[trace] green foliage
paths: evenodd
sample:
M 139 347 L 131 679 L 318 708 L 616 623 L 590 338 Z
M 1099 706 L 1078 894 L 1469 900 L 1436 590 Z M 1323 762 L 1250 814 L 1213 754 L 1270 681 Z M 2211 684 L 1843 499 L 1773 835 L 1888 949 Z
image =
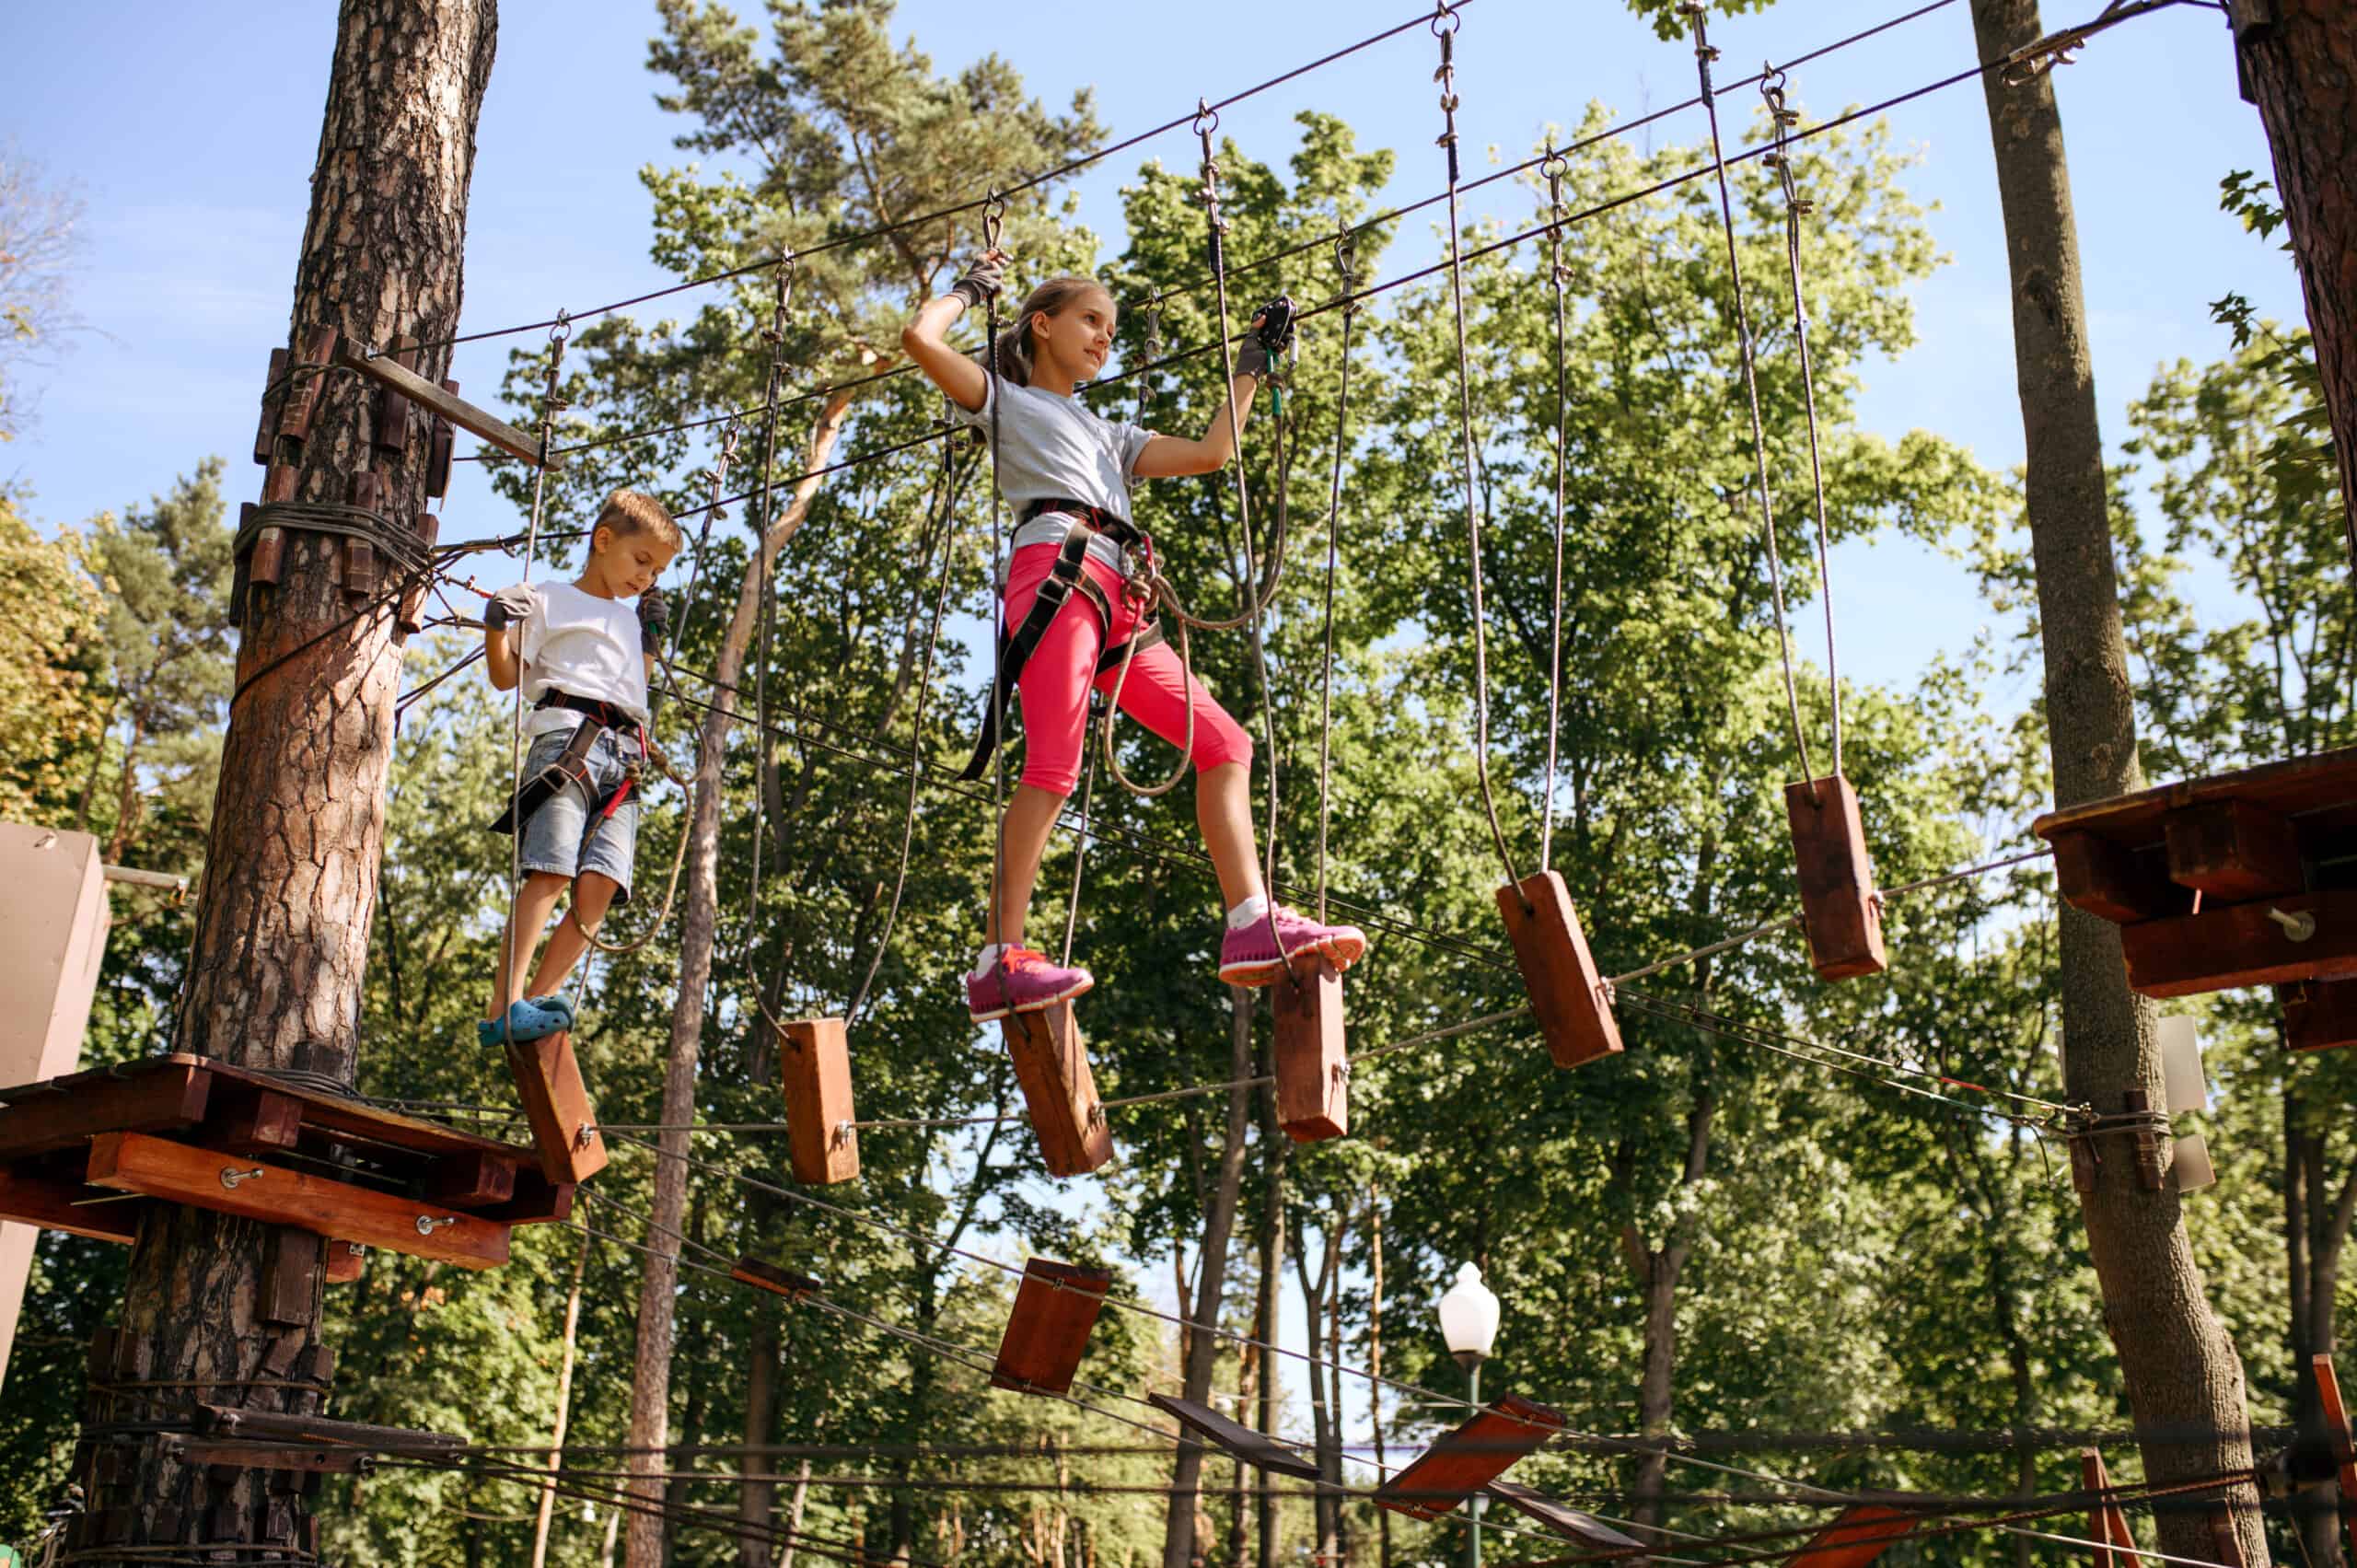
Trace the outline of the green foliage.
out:
M 99 596 L 87 579 L 82 538 L 70 532 L 44 540 L 18 513 L 15 498 L 0 491 L 0 598 L 11 608 L 0 625 L 0 818 L 45 825 L 70 825 L 85 776 L 92 766 L 107 719 L 106 656 Z

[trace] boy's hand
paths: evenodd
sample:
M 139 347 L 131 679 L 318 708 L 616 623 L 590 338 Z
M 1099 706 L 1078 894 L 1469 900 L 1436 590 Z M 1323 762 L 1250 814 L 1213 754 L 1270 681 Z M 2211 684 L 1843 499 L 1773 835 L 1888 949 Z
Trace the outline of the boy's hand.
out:
M 515 621 L 527 618 L 534 608 L 537 597 L 533 588 L 528 584 L 510 585 L 490 596 L 485 607 L 484 624 L 488 631 L 502 631 Z
M 636 601 L 642 637 L 643 650 L 649 655 L 659 654 L 667 643 L 670 621 L 670 610 L 668 598 L 658 587 L 650 588 Z

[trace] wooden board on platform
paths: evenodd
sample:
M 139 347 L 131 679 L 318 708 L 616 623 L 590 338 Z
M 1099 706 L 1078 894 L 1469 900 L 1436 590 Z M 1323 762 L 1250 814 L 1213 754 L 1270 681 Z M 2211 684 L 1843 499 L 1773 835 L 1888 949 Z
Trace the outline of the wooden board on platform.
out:
M 1279 1125 L 1294 1142 L 1306 1143 L 1343 1136 L 1348 1132 L 1348 1079 L 1342 976 L 1323 956 L 1314 955 L 1271 986 L 1274 1023 L 1274 1059 Z
M 1044 1011 L 1009 1014 L 1002 1022 L 1004 1034 L 1049 1174 L 1061 1179 L 1093 1171 L 1112 1157 L 1112 1142 L 1071 1002 L 1062 1002 Z
M 1786 807 L 1803 904 L 1803 921 L 1813 966 L 1821 980 L 1833 981 L 1879 973 L 1887 967 L 1880 903 L 1856 791 L 1846 778 L 1839 773 L 1786 786 Z
M 855 1117 L 844 1018 L 817 1016 L 781 1024 L 778 1041 L 781 1081 L 788 1122 L 791 1166 L 796 1180 L 810 1185 L 828 1185 L 855 1179 L 860 1171 L 857 1133 L 850 1124 Z
M 2293 1051 L 2315 1051 L 2357 1045 L 2357 981 L 2309 981 L 2280 985 L 2275 989 L 2282 1017 L 2284 1044 Z
M 1864 1504 L 1848 1508 L 1787 1561 L 1787 1568 L 1865 1568 L 1893 1545 L 1914 1531 L 1922 1516 L 1881 1504 Z
M 2149 997 L 2170 998 L 2235 987 L 2357 978 L 2357 890 L 2337 889 L 2203 909 L 2201 912 L 2122 926 L 2123 954 L 2131 988 Z M 2301 940 L 2302 917 L 2311 923 Z
M 605 1167 L 610 1156 L 566 1032 L 560 1031 L 535 1041 L 507 1043 L 506 1055 L 533 1137 L 542 1175 L 551 1184 L 577 1184 Z
M 144 1202 L 90 1189 L 77 1178 L 61 1180 L 42 1174 L 0 1168 L 0 1219 L 101 1240 L 128 1244 L 135 1239 L 137 1223 L 146 1205 Z
M 1071 1388 L 1088 1335 L 1101 1310 L 1112 1277 L 1107 1271 L 1036 1258 L 1028 1261 L 993 1370 L 993 1387 L 1024 1392 L 1062 1394 Z
M 1565 1425 L 1562 1412 L 1513 1394 L 1492 1402 L 1453 1432 L 1443 1435 L 1410 1465 L 1390 1478 L 1373 1496 L 1378 1505 L 1428 1521 L 1441 1517 L 1489 1485 L 1523 1457 L 1544 1444 Z
M 1561 875 L 1551 869 L 1497 889 L 1497 898 L 1533 1007 L 1556 1067 L 1572 1068 L 1622 1051 L 1620 1033 L 1598 970 Z
M 2177 783 L 2044 814 L 2033 821 L 2033 831 L 2050 842 L 2061 831 L 2083 830 L 2138 851 L 2164 846 L 2164 820 L 2170 812 L 2218 801 L 2242 801 L 2298 822 L 2302 833 L 2331 842 L 2357 833 L 2357 748 L 2347 748 L 2193 781 Z
M 1270 1473 L 1315 1481 L 1320 1478 L 1315 1462 L 1206 1406 L 1167 1394 L 1155 1393 L 1148 1395 L 1149 1402 L 1240 1460 Z
M 27 1156 L 73 1147 L 99 1132 L 119 1131 L 160 1132 L 190 1127 L 204 1119 L 212 1083 L 209 1064 L 192 1055 L 177 1054 L 154 1063 L 89 1071 L 0 1091 L 0 1162 L 14 1162 Z
M 1483 1490 L 1559 1535 L 1621 1555 L 1641 1555 L 1645 1551 L 1642 1544 L 1586 1514 L 1518 1483 L 1498 1479 Z

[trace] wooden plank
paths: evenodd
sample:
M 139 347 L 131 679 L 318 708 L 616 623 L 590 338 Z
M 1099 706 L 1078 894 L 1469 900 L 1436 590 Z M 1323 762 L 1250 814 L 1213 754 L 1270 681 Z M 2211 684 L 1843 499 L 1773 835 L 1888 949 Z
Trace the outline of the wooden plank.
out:
M 529 1150 L 446 1125 L 398 1113 L 208 1059 L 184 1058 L 201 1063 L 216 1079 L 249 1085 L 289 1097 L 304 1104 L 306 1130 L 330 1136 L 335 1141 L 353 1141 L 427 1156 L 472 1152 L 506 1156 L 520 1162 L 529 1156 Z
M 1112 1278 L 1108 1271 L 1034 1258 L 1028 1260 L 993 1367 L 992 1381 L 994 1388 L 1031 1393 L 1062 1394 L 1070 1389 L 1090 1331 L 1100 1312 Z
M 1062 1179 L 1093 1171 L 1112 1156 L 1112 1142 L 1071 1003 L 1065 1001 L 1043 1012 L 1012 1013 L 1003 1020 L 1003 1031 L 1049 1174 Z
M 2246 799 L 2229 799 L 2204 803 L 2168 813 L 2162 823 L 2171 879 L 2202 892 L 2208 898 L 2234 901 L 2300 892 L 2305 885 L 2298 835 L 2290 820 Z
M 450 1214 L 397 1195 L 354 1186 L 138 1133 L 108 1132 L 92 1140 L 87 1180 L 96 1185 L 330 1236 L 479 1270 L 505 1265 L 509 1252 L 508 1227 L 469 1215 Z M 229 1184 L 223 1179 L 225 1168 L 261 1172 Z
M 1274 1059 L 1279 1124 L 1293 1142 L 1306 1143 L 1343 1136 L 1348 1132 L 1348 1079 L 1342 976 L 1322 955 L 1314 955 L 1306 966 L 1297 966 L 1271 987 L 1274 1022 Z
M 855 1118 L 844 1018 L 814 1016 L 780 1025 L 778 1043 L 781 1080 L 789 1128 L 791 1167 L 797 1181 L 809 1185 L 827 1185 L 855 1179 L 859 1172 L 857 1132 L 848 1125 Z
M 1814 967 L 1821 980 L 1831 981 L 1881 972 L 1887 966 L 1880 906 L 1858 797 L 1847 777 L 1838 774 L 1787 785 L 1786 806 L 1803 905 L 1804 926 Z
M 552 452 L 544 462 L 538 439 L 400 365 L 376 349 L 345 342 L 337 345 L 335 363 L 401 393 L 416 403 L 524 462 L 553 470 L 563 467 L 563 458 Z
M 163 1132 L 190 1126 L 204 1119 L 212 1083 L 208 1069 L 192 1057 L 174 1057 L 147 1067 L 128 1068 L 117 1075 L 99 1072 L 52 1081 L 60 1094 L 26 1096 L 0 1109 L 0 1162 L 17 1162 L 29 1156 L 69 1148 L 98 1133 L 116 1131 Z
M 325 1280 L 330 1284 L 354 1283 L 360 1279 L 366 1272 L 366 1249 L 362 1244 L 331 1239 L 326 1242 Z
M 78 1181 L 54 1180 L 22 1171 L 0 1168 L 0 1219 L 97 1239 L 128 1244 L 135 1239 L 138 1221 L 146 1205 L 141 1201 L 75 1202 L 92 1196 L 88 1189 Z
M 1149 1402 L 1240 1460 L 1272 1474 L 1316 1481 L 1320 1478 L 1316 1463 L 1206 1406 L 1167 1394 L 1149 1393 Z
M 605 1142 L 597 1130 L 597 1113 L 586 1089 L 566 1032 L 561 1031 L 536 1041 L 507 1043 L 506 1054 L 533 1136 L 542 1175 L 552 1184 L 578 1184 L 603 1168 L 610 1158 Z
M 405 394 L 392 386 L 380 388 L 374 424 L 373 444 L 377 450 L 398 460 L 405 447 L 412 403 Z M 415 338 L 406 333 L 394 336 L 391 358 L 401 367 L 414 373 L 419 362 Z
M 1424 1520 L 1440 1518 L 1488 1486 L 1524 1456 L 1543 1445 L 1565 1424 L 1562 1412 L 1511 1394 L 1491 1402 L 1455 1431 L 1441 1436 L 1409 1466 L 1390 1478 L 1373 1496 L 1378 1505 Z
M 1607 998 L 1604 985 L 1560 873 L 1549 870 L 1497 890 L 1497 898 L 1536 1016 L 1556 1067 L 1571 1068 L 1622 1051 L 1620 1032 Z
M 277 435 L 299 444 L 307 440 L 325 379 L 324 370 L 332 354 L 339 357 L 343 345 L 336 329 L 319 325 L 308 330 L 301 342 L 300 373 L 290 385 L 283 401 Z
M 1485 1492 L 1561 1536 L 1600 1548 L 1614 1555 L 1642 1555 L 1646 1551 L 1642 1544 L 1588 1515 L 1518 1483 L 1502 1480 L 1490 1482 Z
M 517 1169 L 517 1194 L 510 1202 L 477 1210 L 480 1218 L 514 1226 L 548 1223 L 563 1223 L 569 1218 L 575 1191 L 575 1183 L 549 1183 L 536 1165 L 528 1165 Z
M 1865 1568 L 1895 1543 L 1915 1531 L 1922 1516 L 1878 1504 L 1865 1503 L 1847 1509 L 1787 1562 L 1786 1568 Z
M 2294 1051 L 2315 1051 L 2357 1045 L 2357 982 L 2312 981 L 2277 986 L 2276 994 L 2282 1012 L 2284 1046 Z
M 268 1249 L 268 1265 L 263 1275 L 257 1313 L 263 1321 L 290 1326 L 308 1325 L 315 1319 L 314 1282 L 321 1276 L 323 1237 L 310 1231 L 282 1225 L 273 1229 Z
M 197 1466 L 220 1466 L 231 1469 L 320 1473 L 369 1474 L 377 1468 L 377 1456 L 365 1450 L 343 1446 L 307 1446 L 232 1439 L 173 1435 L 164 1440 L 168 1454 L 181 1463 Z
M 290 356 L 287 349 L 281 347 L 270 350 L 264 395 L 261 401 L 260 422 L 253 447 L 253 459 L 257 465 L 268 465 L 272 459 L 279 409 L 284 401 L 284 391 L 277 386 L 286 374 Z
M 241 1153 L 265 1153 L 294 1148 L 298 1144 L 303 1120 L 303 1106 L 299 1100 L 273 1089 L 215 1094 L 203 1141 L 209 1146 Z
M 433 1163 L 425 1186 L 425 1196 L 435 1204 L 481 1210 L 505 1203 L 515 1197 L 518 1164 L 513 1156 L 472 1151 L 442 1156 Z
M 2166 998 L 2254 985 L 2357 978 L 2357 890 L 2335 889 L 2203 910 L 2197 913 L 2122 927 L 2123 952 L 2131 987 L 2148 996 Z M 2306 941 L 2295 941 L 2268 912 L 2313 916 L 2316 929 Z
M 2115 923 L 2125 924 L 2187 912 L 2191 907 L 2190 896 L 2169 880 L 2162 855 L 2135 851 L 2089 830 L 2059 831 L 2052 839 L 2060 895 L 2071 905 Z
M 321 1416 L 229 1407 L 200 1402 L 194 1406 L 196 1427 L 205 1436 L 325 1446 L 349 1446 L 378 1452 L 434 1454 L 465 1448 L 467 1440 L 461 1435 L 335 1420 Z
M 730 1271 L 732 1278 L 791 1300 L 797 1300 L 820 1289 L 820 1282 L 749 1255 L 737 1258 Z
M 2123 1512 L 2107 1494 L 2111 1487 L 2100 1453 L 2092 1447 L 2081 1450 L 2083 1490 L 2096 1495 L 2090 1499 L 2089 1536 L 2099 1544 L 2093 1551 L 2093 1568 L 2139 1568 L 2140 1559 L 2115 1549 L 2134 1549 Z
M 2059 831 L 2083 829 L 2137 849 L 2159 843 L 2164 838 L 2163 821 L 2167 813 L 2218 800 L 2240 799 L 2298 821 L 2304 833 L 2337 834 L 2357 827 L 2357 746 L 2208 777 L 2154 787 L 2136 794 L 2087 803 L 2040 815 L 2032 824 L 2032 831 L 2051 842 Z

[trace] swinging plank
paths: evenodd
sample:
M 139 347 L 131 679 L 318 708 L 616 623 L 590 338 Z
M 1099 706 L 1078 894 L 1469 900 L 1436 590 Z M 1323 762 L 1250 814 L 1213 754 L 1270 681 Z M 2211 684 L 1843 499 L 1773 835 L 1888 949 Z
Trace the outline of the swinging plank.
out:
M 576 1185 L 605 1167 L 610 1157 L 566 1032 L 561 1031 L 532 1042 L 507 1042 L 506 1055 L 533 1137 L 542 1173 L 551 1184 Z
M 2357 982 L 2310 981 L 2276 986 L 2276 991 L 2282 1016 L 2285 1047 L 2295 1051 L 2315 1051 L 2357 1045 Z
M 792 1300 L 796 1300 L 819 1289 L 820 1282 L 749 1255 L 737 1257 L 731 1268 L 731 1276 L 738 1281 Z
M 2093 1568 L 2136 1568 L 2139 1561 L 2132 1553 L 2135 1545 L 2123 1512 L 2107 1494 L 2111 1484 L 2098 1450 L 2091 1447 L 2081 1450 L 2083 1490 L 2096 1494 L 2090 1503 L 2089 1535 L 2098 1544 L 2093 1553 Z
M 1033 1258 L 1028 1263 L 993 1370 L 993 1387 L 1027 1393 L 1062 1394 L 1070 1389 L 1089 1333 L 1099 1314 L 1112 1278 L 1107 1271 Z
M 1485 1489 L 1489 1495 L 1505 1503 L 1553 1532 L 1621 1556 L 1643 1555 L 1645 1549 L 1639 1542 L 1591 1516 L 1519 1483 L 1500 1480 L 1492 1481 Z
M 1604 981 L 1592 956 L 1561 875 L 1550 869 L 1497 889 L 1496 895 L 1535 1013 L 1556 1066 L 1568 1069 L 1622 1051 L 1620 1031 L 1606 997 Z
M 1915 1531 L 1921 1516 L 1880 1504 L 1866 1504 L 1850 1507 L 1787 1562 L 1787 1568 L 1866 1568 L 1892 1545 Z
M 1554 1409 L 1509 1394 L 1489 1404 L 1455 1431 L 1440 1437 L 1418 1458 L 1389 1480 L 1373 1495 L 1380 1506 L 1428 1521 L 1441 1517 L 1489 1485 L 1524 1456 L 1540 1446 L 1564 1425 L 1565 1417 Z
M 344 341 L 334 344 L 334 363 L 341 368 L 354 371 L 394 391 L 516 458 L 532 465 L 552 470 L 564 466 L 562 454 L 543 450 L 541 442 L 435 383 L 417 375 L 377 349 Z M 315 377 L 302 384 L 306 389 L 318 385 Z M 289 434 L 283 421 L 280 435 Z
M 1839 774 L 1787 785 L 1786 805 L 1803 904 L 1804 925 L 1814 967 L 1820 979 L 1830 981 L 1881 972 L 1887 966 L 1880 907 L 1857 794 L 1846 777 Z
M 788 1122 L 792 1168 L 796 1180 L 808 1185 L 827 1185 L 855 1179 L 860 1170 L 856 1132 L 849 1125 L 854 1115 L 844 1018 L 817 1017 L 785 1022 L 779 1029 L 780 1069 Z
M 1149 1402 L 1237 1458 L 1270 1473 L 1315 1481 L 1320 1478 L 1316 1464 L 1256 1431 L 1209 1408 L 1171 1395 L 1154 1393 L 1148 1396 Z
M 1319 954 L 1271 987 L 1275 1025 L 1274 1055 L 1279 1124 L 1294 1142 L 1309 1143 L 1346 1135 L 1348 1129 L 1348 1087 L 1341 973 Z
M 1063 1179 L 1095 1170 L 1112 1156 L 1112 1143 L 1071 1002 L 1062 1002 L 1044 1011 L 1009 1014 L 1002 1022 L 1003 1031 L 1049 1174 Z

